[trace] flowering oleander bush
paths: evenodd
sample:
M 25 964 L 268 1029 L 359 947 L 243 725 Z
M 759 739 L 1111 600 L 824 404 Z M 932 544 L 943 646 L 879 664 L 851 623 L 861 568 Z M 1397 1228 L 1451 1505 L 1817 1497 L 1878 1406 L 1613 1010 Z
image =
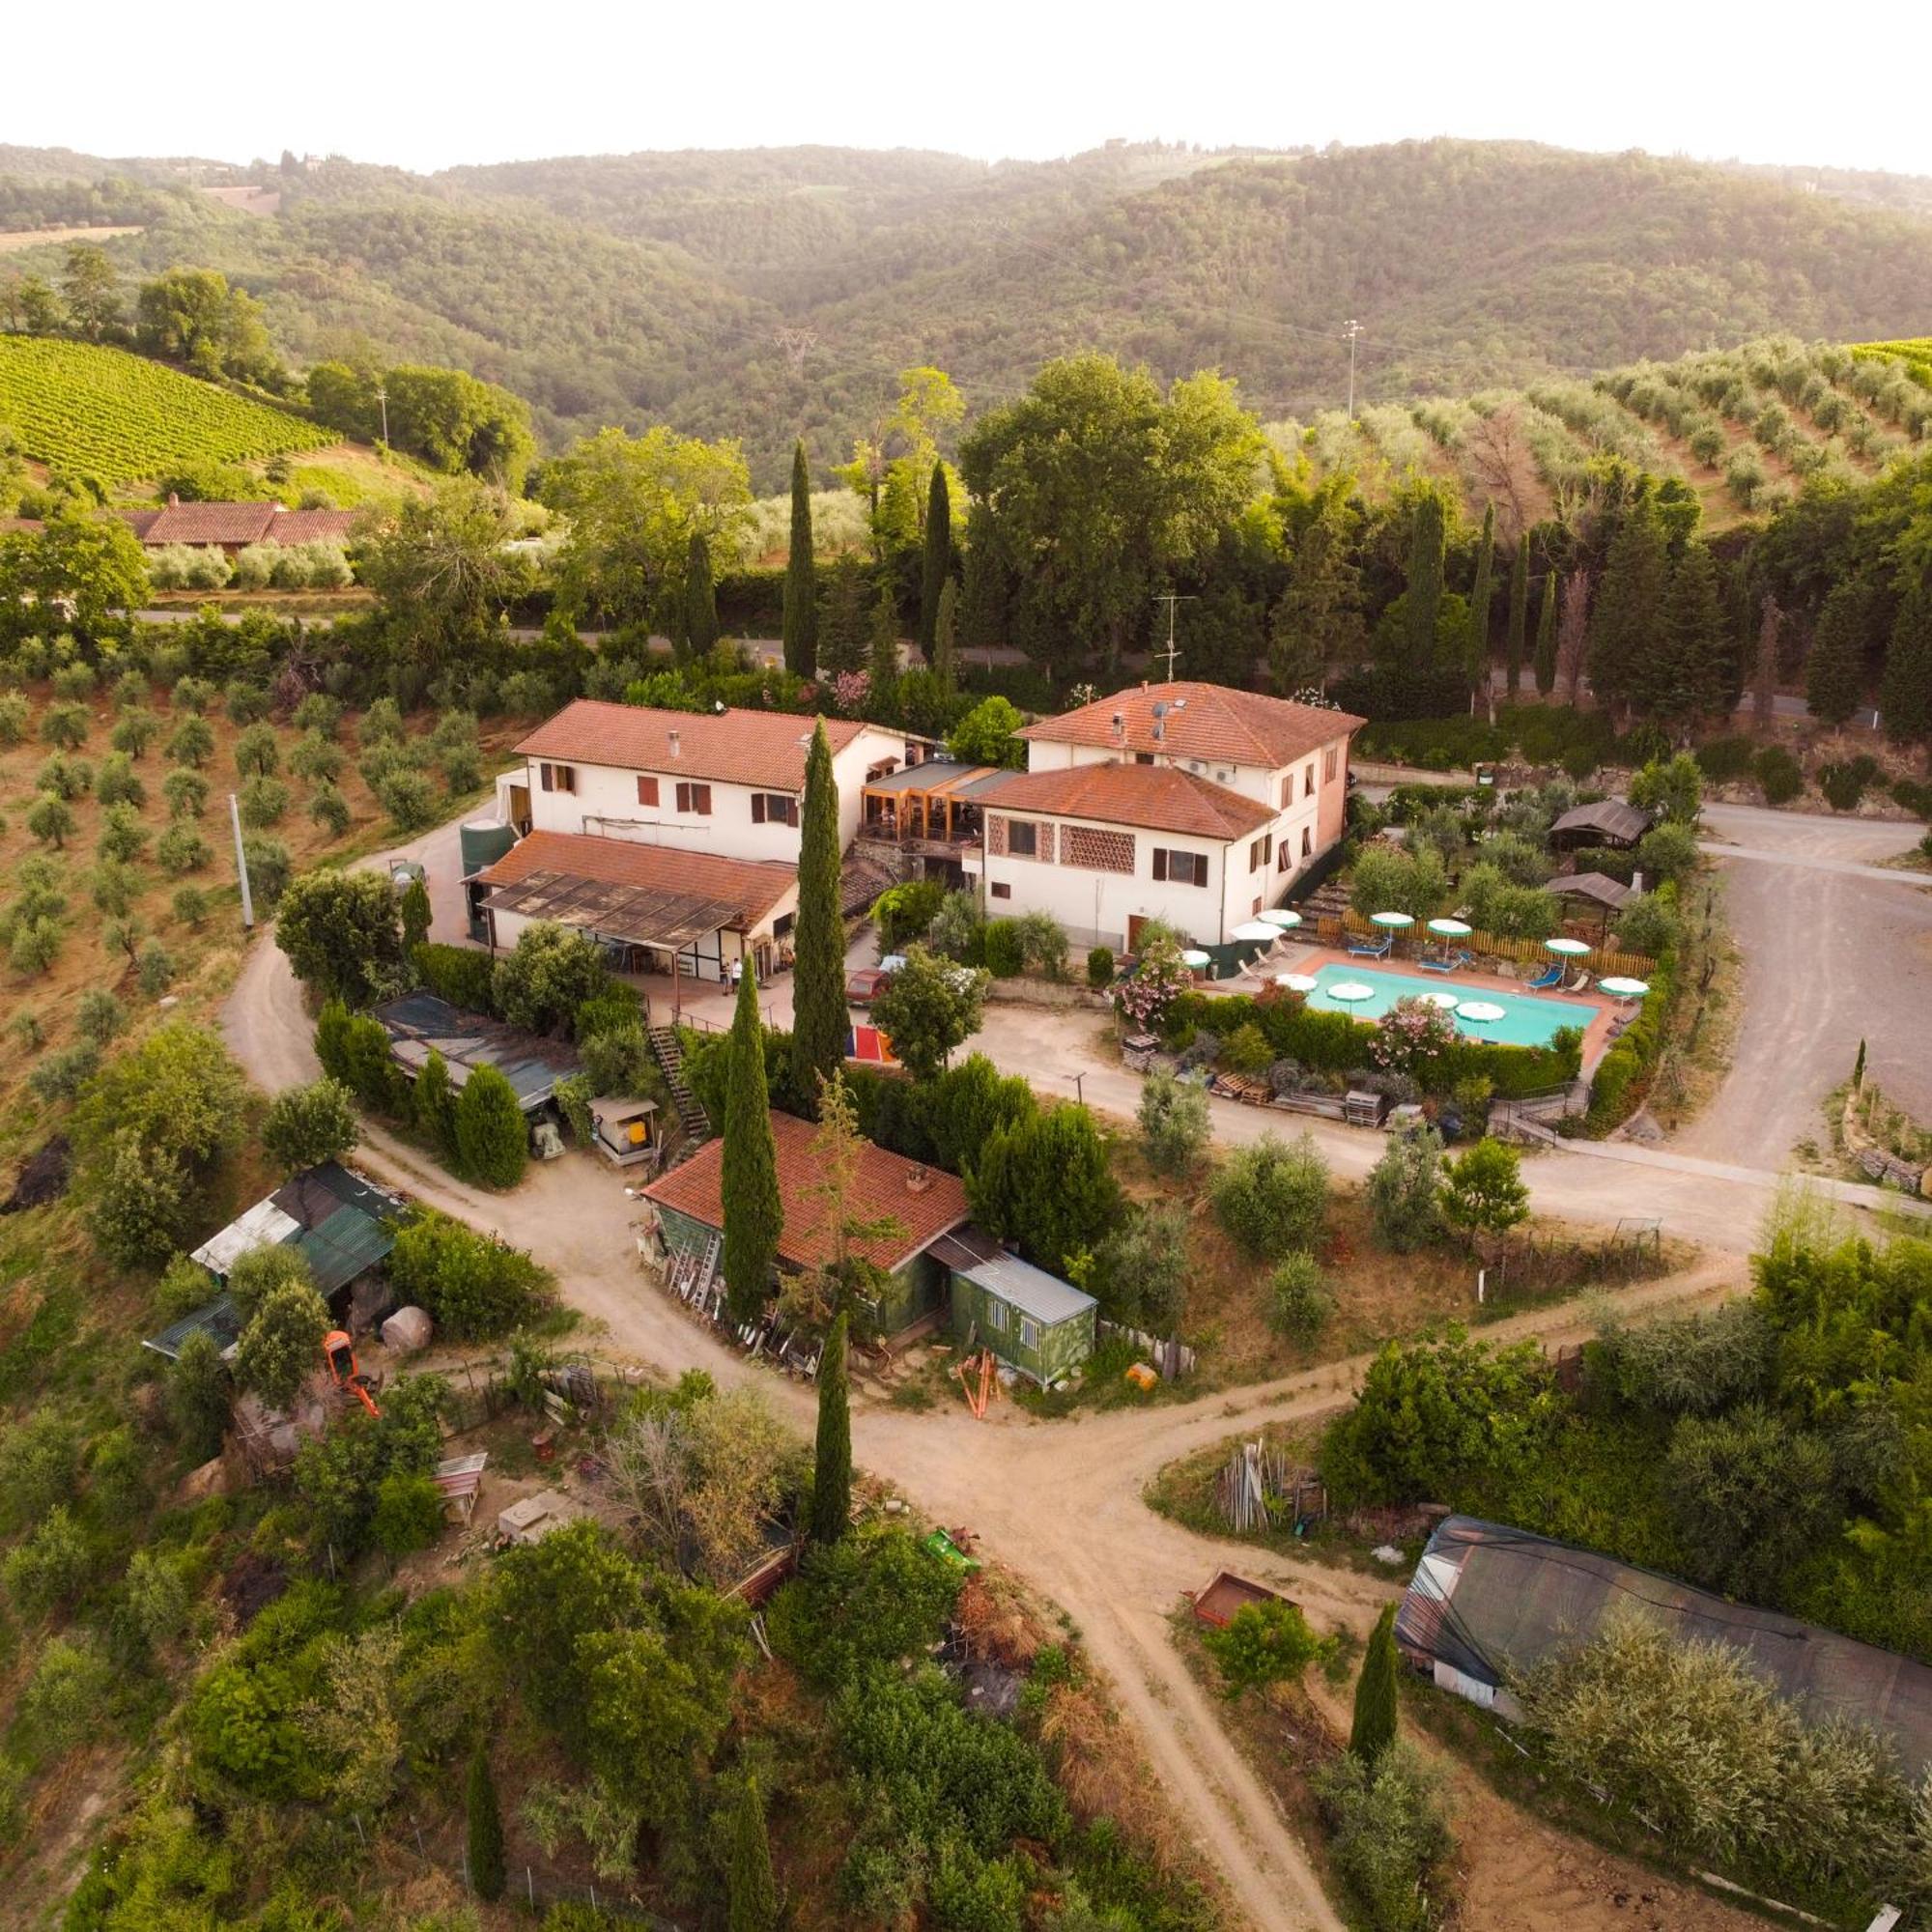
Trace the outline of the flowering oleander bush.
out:
M 1157 938 L 1145 944 L 1132 974 L 1116 992 L 1116 1004 L 1122 1017 L 1142 1030 L 1156 1029 L 1172 1002 L 1191 985 L 1191 976 L 1180 962 L 1179 949 Z
M 1370 1048 L 1371 1059 L 1384 1071 L 1423 1079 L 1458 1043 L 1458 1034 L 1446 1009 L 1420 998 L 1402 999 L 1379 1019 Z

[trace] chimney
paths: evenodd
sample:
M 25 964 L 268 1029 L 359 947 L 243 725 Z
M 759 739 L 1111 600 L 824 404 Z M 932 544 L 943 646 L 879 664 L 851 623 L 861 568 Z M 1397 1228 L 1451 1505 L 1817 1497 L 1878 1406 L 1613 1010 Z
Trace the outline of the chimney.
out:
M 178 494 L 170 491 L 167 500 L 167 504 L 170 509 L 180 507 L 180 499 Z
M 915 1195 L 923 1193 L 929 1187 L 931 1179 L 929 1169 L 923 1164 L 916 1164 L 908 1170 L 904 1179 L 904 1185 L 907 1192 Z
M 672 759 L 681 758 L 681 732 L 676 728 L 670 728 L 668 734 L 668 756 Z
M 1125 720 L 1123 711 L 1116 710 L 1112 715 L 1112 727 L 1114 742 L 1118 745 L 1125 745 Z
M 1639 895 L 1644 892 L 1643 874 L 1640 868 L 1633 871 L 1632 886 L 1633 892 Z

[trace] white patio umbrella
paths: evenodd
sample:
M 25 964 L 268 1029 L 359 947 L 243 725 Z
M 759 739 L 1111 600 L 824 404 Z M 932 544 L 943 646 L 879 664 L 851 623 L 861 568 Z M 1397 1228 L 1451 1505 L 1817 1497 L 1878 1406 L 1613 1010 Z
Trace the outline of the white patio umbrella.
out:
M 1179 956 L 1182 964 L 1192 970 L 1199 970 L 1212 963 L 1210 953 L 1199 949 L 1189 949 L 1182 952 Z
M 1287 908 L 1273 908 L 1265 910 L 1259 916 L 1260 920 L 1278 929 L 1286 930 L 1299 926 L 1302 923 L 1302 914 Z
M 1320 982 L 1315 976 L 1298 973 L 1282 973 L 1275 976 L 1275 983 L 1287 989 L 1305 994 L 1316 990 Z
M 1474 930 L 1471 924 L 1459 919 L 1444 917 L 1430 920 L 1427 923 L 1429 931 L 1446 938 L 1459 938 L 1470 936 Z
M 1506 1015 L 1503 1008 L 1492 1003 L 1473 1001 L 1460 1004 L 1456 1009 L 1457 1015 L 1473 1023 L 1490 1023 L 1503 1019 Z
M 1454 1009 L 1458 1004 L 1457 995 L 1446 991 L 1434 990 L 1416 996 L 1420 1001 L 1445 1010 Z
M 1580 957 L 1593 950 L 1587 942 L 1568 937 L 1554 937 L 1544 942 L 1547 951 L 1568 957 Z
M 1231 930 L 1230 937 L 1233 941 L 1245 944 L 1264 944 L 1271 942 L 1278 936 L 1278 929 L 1271 923 L 1258 919 L 1241 923 Z
M 1370 916 L 1372 923 L 1392 931 L 1405 929 L 1415 923 L 1413 916 L 1400 911 L 1380 911 Z
M 1375 997 L 1375 988 L 1357 981 L 1346 981 L 1328 987 L 1329 998 L 1348 1004 L 1359 1003 Z
M 1650 989 L 1649 983 L 1634 978 L 1617 976 L 1600 980 L 1598 983 L 1601 989 L 1620 999 L 1633 999 L 1646 996 Z

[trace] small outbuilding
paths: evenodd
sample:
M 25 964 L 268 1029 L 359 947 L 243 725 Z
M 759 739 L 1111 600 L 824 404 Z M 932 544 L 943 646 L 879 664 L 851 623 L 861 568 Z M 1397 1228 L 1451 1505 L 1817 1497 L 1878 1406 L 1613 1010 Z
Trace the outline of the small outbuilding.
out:
M 488 1016 L 466 1010 L 432 993 L 417 990 L 374 1009 L 374 1016 L 389 1035 L 391 1057 L 412 1084 L 434 1050 L 446 1064 L 451 1090 L 460 1092 L 476 1066 L 495 1066 L 509 1082 L 526 1116 L 554 1101 L 556 1083 L 581 1070 L 577 1055 L 562 1042 L 527 1033 Z
M 1619 911 L 1636 895 L 1633 888 L 1602 872 L 1590 871 L 1555 877 L 1548 882 L 1548 890 L 1560 898 L 1584 900 L 1609 914 Z
M 1556 850 L 1572 850 L 1580 847 L 1595 846 L 1621 850 L 1634 846 L 1654 823 L 1653 814 L 1623 800 L 1605 799 L 1576 807 L 1558 817 L 1550 827 L 1548 841 Z
M 951 1328 L 965 1346 L 989 1348 L 999 1358 L 1044 1388 L 1086 1362 L 1094 1348 L 1097 1302 L 1081 1290 L 1010 1254 L 981 1231 L 968 1224 L 933 1243 L 933 1258 L 950 1271 Z

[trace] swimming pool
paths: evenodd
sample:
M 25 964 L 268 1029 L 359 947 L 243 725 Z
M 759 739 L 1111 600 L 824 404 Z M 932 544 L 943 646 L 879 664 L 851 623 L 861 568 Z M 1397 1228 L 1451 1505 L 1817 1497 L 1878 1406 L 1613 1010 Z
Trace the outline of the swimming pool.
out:
M 1504 1009 L 1502 1019 L 1477 1023 L 1451 1012 L 1458 1031 L 1471 1037 L 1525 1046 L 1546 1046 L 1561 1027 L 1586 1027 L 1602 1009 L 1600 1003 L 1578 1000 L 1556 1001 L 1521 992 L 1503 992 L 1463 982 L 1462 975 L 1423 975 L 1365 969 L 1351 964 L 1325 964 L 1316 972 L 1317 989 L 1307 995 L 1308 1003 L 1317 1009 L 1346 1012 L 1359 1019 L 1375 1021 L 1403 999 L 1452 991 L 1463 1003 L 1482 1002 Z M 1330 988 L 1352 981 L 1373 988 L 1373 998 L 1352 1003 L 1332 999 Z

